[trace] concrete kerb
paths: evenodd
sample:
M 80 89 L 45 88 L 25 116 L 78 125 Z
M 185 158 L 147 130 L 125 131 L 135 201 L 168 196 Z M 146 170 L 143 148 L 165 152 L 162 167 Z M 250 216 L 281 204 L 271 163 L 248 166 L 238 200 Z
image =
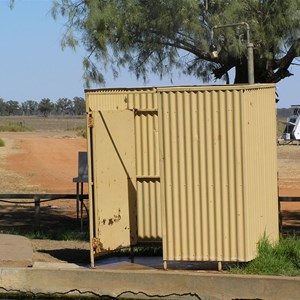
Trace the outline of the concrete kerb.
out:
M 93 296 L 97 297 L 102 296 L 115 297 L 119 299 L 162 299 L 208 299 L 212 300 L 251 299 L 266 299 L 278 300 L 286 299 L 293 300 L 300 299 L 300 278 L 292 277 L 254 276 L 223 274 L 202 273 L 195 271 L 172 271 L 150 270 L 140 270 L 136 271 L 87 269 L 83 268 L 67 269 L 48 269 L 44 268 L 40 269 L 30 268 L 0 268 L 0 293 L 16 293 L 20 292 L 38 295 L 42 294 L 62 296 Z

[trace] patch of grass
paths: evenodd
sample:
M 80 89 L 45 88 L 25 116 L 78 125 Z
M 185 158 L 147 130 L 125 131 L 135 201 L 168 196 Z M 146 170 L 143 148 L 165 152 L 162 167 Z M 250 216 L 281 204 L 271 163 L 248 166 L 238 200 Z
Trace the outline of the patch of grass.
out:
M 5 142 L 0 138 L 0 147 L 4 147 L 5 146 Z
M 0 125 L 0 132 L 23 132 L 32 131 L 33 129 L 31 127 L 23 125 L 23 123 L 22 122 L 18 123 L 9 122 L 9 123 L 2 125 Z
M 263 238 L 258 245 L 258 256 L 252 261 L 248 263 L 244 264 L 239 264 L 229 270 L 234 273 L 249 274 L 273 275 L 296 276 L 300 276 L 300 239 L 295 236 L 289 236 L 291 237 L 281 238 L 279 242 L 272 244 L 269 242 L 267 238 Z
M 87 135 L 86 128 L 81 129 L 80 131 L 78 131 L 77 135 L 83 137 L 83 138 L 87 138 Z
M 86 127 L 84 126 L 80 126 L 82 125 L 70 128 L 67 128 L 66 131 L 75 131 L 77 132 L 77 136 L 79 136 L 85 138 L 87 137 L 86 131 Z
M 0 233 L 2 234 L 6 234 L 21 235 L 26 237 L 30 239 L 54 240 L 71 241 L 89 241 L 89 236 L 88 232 L 84 232 L 73 230 L 55 230 L 44 232 L 46 231 L 36 231 L 38 232 L 32 231 L 23 231 L 12 229 L 8 230 L 1 230 Z

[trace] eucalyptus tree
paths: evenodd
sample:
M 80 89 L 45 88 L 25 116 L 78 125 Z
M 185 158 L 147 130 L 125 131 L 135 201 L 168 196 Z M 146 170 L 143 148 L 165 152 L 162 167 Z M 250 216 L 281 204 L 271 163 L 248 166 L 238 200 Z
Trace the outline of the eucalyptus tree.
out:
M 44 98 L 39 102 L 38 107 L 38 109 L 41 114 L 45 117 L 48 117 L 51 112 L 53 111 L 54 107 L 54 105 L 49 98 Z
M 59 98 L 56 103 L 55 105 L 55 109 L 57 112 L 58 113 L 64 116 L 66 114 L 71 114 L 73 109 L 73 104 L 71 100 L 67 98 Z
M 5 115 L 6 110 L 6 106 L 5 102 L 3 98 L 0 98 L 0 113 L 1 117 L 3 115 Z
M 255 82 L 277 82 L 292 75 L 290 71 L 290 66 L 296 63 L 296 59 L 300 54 L 300 0 L 205 0 L 122 0 L 55 0 L 53 6 L 52 13 L 55 18 L 62 16 L 66 18 L 66 26 L 62 41 L 63 47 L 68 46 L 75 48 L 81 43 L 87 51 L 87 55 L 83 61 L 85 72 L 84 76 L 88 85 L 92 81 L 100 83 L 105 83 L 105 72 L 109 67 L 117 77 L 121 69 L 126 67 L 139 78 L 147 79 L 150 73 L 155 73 L 161 76 L 174 76 L 174 71 L 195 76 L 205 82 L 215 78 L 220 79 L 227 75 L 229 70 L 235 69 L 235 83 L 247 82 L 247 68 L 246 37 L 245 26 L 215 29 L 214 36 L 219 52 L 218 57 L 212 57 L 210 50 L 212 28 L 216 25 L 230 24 L 240 22 L 245 22 L 249 24 L 251 41 L 254 45 L 254 56 Z
M 86 110 L 85 105 L 85 99 L 81 97 L 77 97 L 77 96 L 73 98 L 73 108 L 75 115 L 82 115 L 84 114 Z
M 38 109 L 38 102 L 33 100 L 27 100 L 21 103 L 21 108 L 23 112 L 23 114 L 28 115 L 33 115 L 37 113 Z
M 18 101 L 12 100 L 8 100 L 10 101 L 5 102 L 5 109 L 8 115 L 18 115 L 20 112 L 20 105 Z

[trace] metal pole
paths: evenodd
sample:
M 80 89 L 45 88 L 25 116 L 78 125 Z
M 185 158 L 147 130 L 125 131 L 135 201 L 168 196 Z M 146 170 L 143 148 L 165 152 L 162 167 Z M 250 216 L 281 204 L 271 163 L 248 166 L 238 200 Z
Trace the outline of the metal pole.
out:
M 231 27 L 244 26 L 246 26 L 247 44 L 247 52 L 248 72 L 248 82 L 249 84 L 253 84 L 255 83 L 254 78 L 254 60 L 253 49 L 253 45 L 250 41 L 250 29 L 249 24 L 245 22 L 240 22 L 242 23 L 237 23 L 222 25 L 216 25 L 212 27 L 211 34 L 211 39 L 213 39 L 213 32 L 215 29 Z
M 248 43 L 247 46 L 247 52 L 248 70 L 248 83 L 250 84 L 254 84 L 254 62 L 253 49 L 253 45 L 252 43 Z
M 40 230 L 40 197 L 36 196 L 34 197 L 35 205 L 35 222 L 34 231 L 36 232 Z

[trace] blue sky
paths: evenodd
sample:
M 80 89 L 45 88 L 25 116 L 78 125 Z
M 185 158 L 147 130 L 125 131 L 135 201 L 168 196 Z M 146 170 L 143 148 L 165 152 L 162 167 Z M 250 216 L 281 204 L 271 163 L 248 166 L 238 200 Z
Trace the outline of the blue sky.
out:
M 15 0 L 15 6 L 13 10 L 8 9 L 8 0 L 0 0 L 0 43 L 1 47 L 0 64 L 1 68 L 0 77 L 0 97 L 6 101 L 11 100 L 23 101 L 30 100 L 39 101 L 44 98 L 49 98 L 54 102 L 59 98 L 66 97 L 71 99 L 76 96 L 84 97 L 84 82 L 82 78 L 83 71 L 82 64 L 82 58 L 85 53 L 81 47 L 75 51 L 66 48 L 63 52 L 60 45 L 64 20 L 53 21 L 50 12 L 52 0 Z M 277 107 L 288 107 L 293 104 L 300 104 L 300 98 L 298 88 L 300 84 L 300 67 L 294 66 L 291 71 L 296 75 L 280 82 L 277 87 L 281 99 Z M 115 81 L 110 73 L 106 73 L 106 87 L 140 87 L 145 85 L 142 80 L 138 81 L 124 69 L 119 78 Z M 200 84 L 196 78 L 182 76 L 173 78 L 173 85 Z M 158 77 L 152 76 L 146 84 L 148 86 L 171 85 L 170 79 L 166 78 L 161 81 Z

